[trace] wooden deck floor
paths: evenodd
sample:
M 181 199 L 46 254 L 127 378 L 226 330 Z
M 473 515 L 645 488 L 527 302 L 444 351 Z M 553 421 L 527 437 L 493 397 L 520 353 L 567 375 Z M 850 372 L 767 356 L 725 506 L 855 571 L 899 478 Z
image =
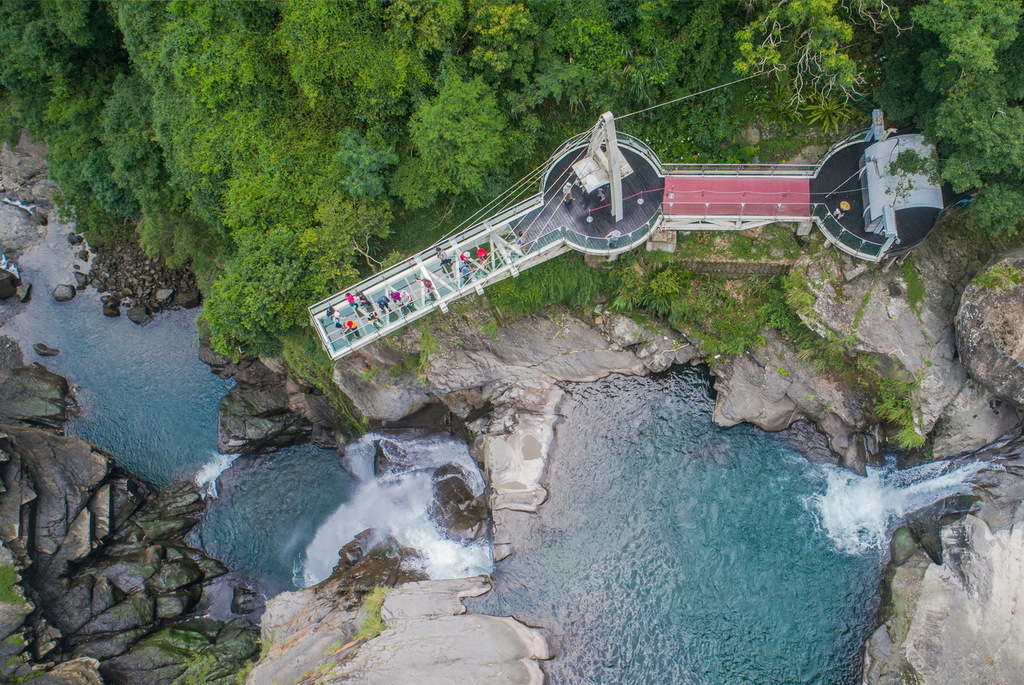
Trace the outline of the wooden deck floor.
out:
M 565 227 L 581 235 L 591 237 L 606 237 L 613 229 L 627 235 L 646 223 L 661 210 L 665 182 L 653 165 L 635 151 L 620 147 L 623 155 L 635 171 L 622 181 L 624 202 L 622 221 L 615 222 L 607 202 L 601 203 L 594 194 L 588 194 L 576 183 L 577 177 L 570 167 L 585 153 L 585 146 L 567 151 L 552 167 L 543 190 L 545 204 L 540 210 L 523 218 L 516 226 L 516 230 L 524 230 L 531 240 L 558 228 Z M 562 188 L 567 180 L 574 183 L 571 203 L 562 203 Z

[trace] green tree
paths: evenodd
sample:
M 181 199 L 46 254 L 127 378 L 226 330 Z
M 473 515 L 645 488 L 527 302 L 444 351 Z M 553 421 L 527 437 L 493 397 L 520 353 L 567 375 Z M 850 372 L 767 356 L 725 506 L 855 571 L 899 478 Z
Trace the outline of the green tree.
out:
M 937 146 L 940 154 L 940 176 L 958 192 L 978 189 L 978 199 L 970 209 L 977 220 L 992 233 L 1012 231 L 1024 220 L 1024 203 L 1019 190 L 1024 184 L 1024 50 L 1020 32 L 1022 8 L 1019 0 L 926 0 L 910 9 L 914 30 L 888 35 L 886 77 L 878 90 L 878 98 L 891 116 L 916 123 Z
M 502 167 L 507 147 L 505 140 L 506 121 L 498 108 L 495 94 L 480 77 L 465 79 L 454 73 L 449 72 L 436 97 L 422 102 L 409 122 L 410 140 L 417 156 L 407 158 L 397 169 L 395 181 L 396 193 L 409 208 L 429 206 L 440 194 L 468 193 L 477 194 L 484 190 L 488 176 Z

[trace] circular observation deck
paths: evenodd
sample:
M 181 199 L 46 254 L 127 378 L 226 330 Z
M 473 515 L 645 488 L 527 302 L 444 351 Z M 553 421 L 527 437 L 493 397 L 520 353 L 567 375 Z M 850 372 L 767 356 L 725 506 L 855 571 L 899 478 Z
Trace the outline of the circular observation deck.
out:
M 623 218 L 616 222 L 612 213 L 610 190 L 608 183 L 592 193 L 586 193 L 571 166 L 584 157 L 587 147 L 587 140 L 566 150 L 551 161 L 542 182 L 543 206 L 517 222 L 514 229 L 524 232 L 527 239 L 532 241 L 558 231 L 575 249 L 586 253 L 608 255 L 624 252 L 644 241 L 660 222 L 665 184 L 660 163 L 642 143 L 620 137 L 619 148 L 621 155 L 634 171 L 622 180 Z M 565 202 L 563 187 L 570 182 L 572 202 Z M 599 194 L 602 189 L 605 199 L 601 200 Z

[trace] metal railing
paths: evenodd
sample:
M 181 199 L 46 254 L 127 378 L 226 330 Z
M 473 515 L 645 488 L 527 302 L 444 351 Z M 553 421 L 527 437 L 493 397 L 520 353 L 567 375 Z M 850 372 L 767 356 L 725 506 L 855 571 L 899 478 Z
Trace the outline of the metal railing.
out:
M 619 144 L 635 151 L 654 165 L 660 176 L 665 176 L 664 166 L 656 153 L 645 142 L 634 136 L 620 132 L 616 132 Z
M 839 249 L 854 256 L 872 261 L 879 261 L 892 241 L 883 237 L 879 241 L 863 238 L 847 230 L 828 210 L 823 204 L 815 205 L 812 214 L 812 218 L 822 231 L 828 240 Z
M 671 175 L 694 176 L 769 176 L 812 178 L 818 172 L 819 164 L 707 164 L 685 163 L 671 163 L 663 165 L 665 173 Z

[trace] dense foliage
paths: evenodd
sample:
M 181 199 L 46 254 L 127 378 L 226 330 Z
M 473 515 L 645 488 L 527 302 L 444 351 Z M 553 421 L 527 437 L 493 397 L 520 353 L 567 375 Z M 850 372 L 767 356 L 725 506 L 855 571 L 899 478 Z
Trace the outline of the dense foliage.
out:
M 9 136 L 20 127 L 48 143 L 51 172 L 68 207 L 94 242 L 132 230 L 146 250 L 179 264 L 190 260 L 204 284 L 208 327 L 220 352 L 278 353 L 286 337 L 304 324 L 305 305 L 343 287 L 393 254 L 431 242 L 461 218 L 542 161 L 561 140 L 589 126 L 601 111 L 630 112 L 725 82 L 750 77 L 738 85 L 629 119 L 628 131 L 648 139 L 665 158 L 744 160 L 759 150 L 739 142 L 739 132 L 754 119 L 778 135 L 761 146 L 762 156 L 793 151 L 777 141 L 810 124 L 834 132 L 851 118 L 850 105 L 869 106 L 862 96 L 877 99 L 900 123 L 917 125 L 940 144 L 940 174 L 959 190 L 981 188 L 976 215 L 992 230 L 1012 230 L 1024 214 L 1023 82 L 1020 0 L 879 0 L 792 2 L 768 0 L 588 0 L 576 2 L 526 2 L 382 0 L 5 0 L 0 5 L 0 124 Z

